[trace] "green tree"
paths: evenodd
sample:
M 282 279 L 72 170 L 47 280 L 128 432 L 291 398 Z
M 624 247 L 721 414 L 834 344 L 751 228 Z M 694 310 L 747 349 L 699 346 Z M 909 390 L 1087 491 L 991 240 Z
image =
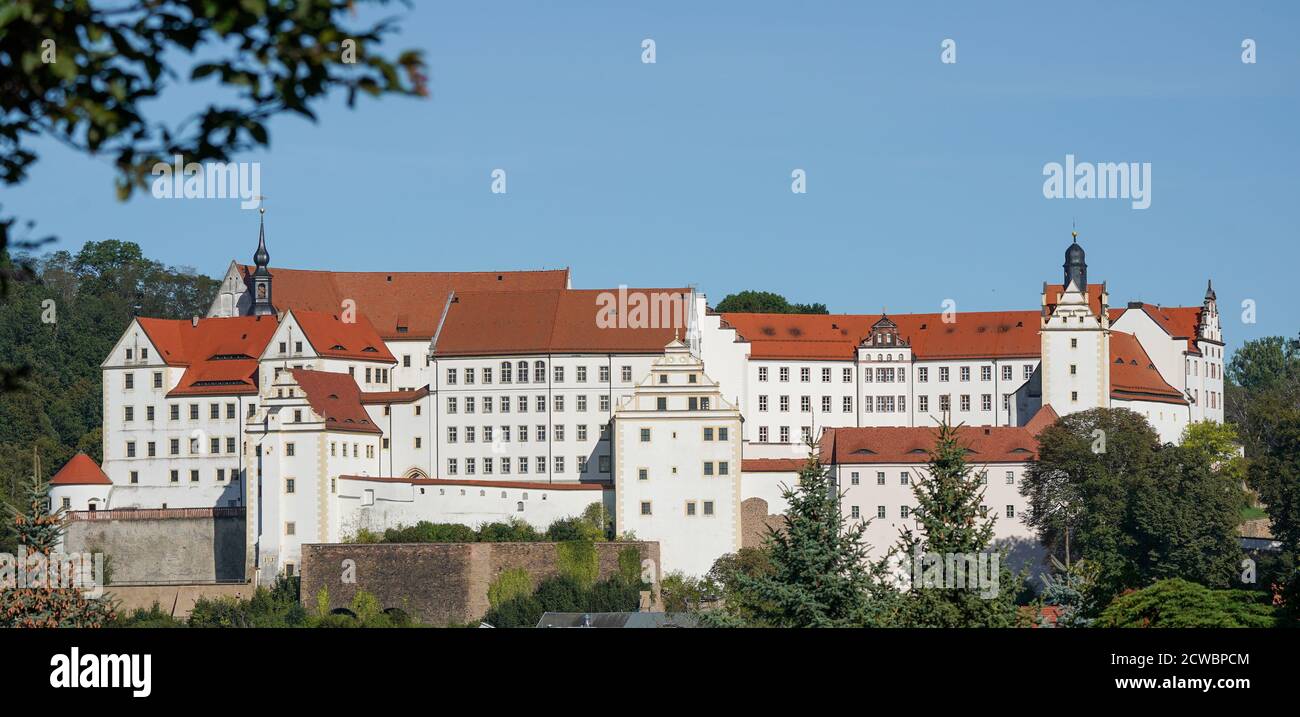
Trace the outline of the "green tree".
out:
M 38 150 L 48 139 L 89 157 L 107 158 L 115 164 L 117 196 L 123 200 L 150 180 L 152 166 L 180 154 L 186 162 L 227 161 L 235 154 L 270 144 L 269 120 L 287 113 L 315 121 L 314 108 L 334 92 L 345 92 L 350 107 L 358 95 L 427 95 L 421 53 L 407 50 L 392 58 L 377 51 L 384 37 L 399 30 L 393 19 L 366 25 L 353 24 L 353 0 L 251 0 L 243 2 L 214 2 L 210 0 L 139 0 L 109 4 L 75 0 L 8 0 L 0 10 L 0 176 L 4 185 L 19 185 L 39 159 Z M 32 234 L 33 223 L 0 216 L 0 293 L 31 272 L 7 256 L 10 249 L 31 249 L 53 239 Z M 0 365 L 0 389 L 11 390 L 32 364 Z M 165 96 L 189 97 L 191 103 L 179 112 L 156 101 Z M 169 92 L 178 87 L 203 91 Z
M 764 543 L 771 562 L 771 573 L 753 575 L 740 573 L 734 575 L 737 590 L 744 595 L 743 603 L 753 614 L 740 616 L 727 604 L 721 618 L 735 624 L 786 627 L 855 627 L 879 625 L 886 619 L 893 592 L 886 579 L 886 561 L 871 561 L 863 536 L 867 523 L 847 524 L 841 510 L 841 497 L 810 444 L 810 455 L 799 475 L 797 486 L 782 490 L 789 507 L 779 529 L 770 529 Z
M 966 460 L 966 447 L 961 443 L 959 429 L 944 422 L 938 427 L 925 472 L 914 480 L 912 489 L 916 504 L 914 511 L 918 531 L 904 527 L 897 550 L 912 570 L 912 584 L 900 602 L 899 619 L 902 625 L 920 627 L 1009 627 L 1017 623 L 1018 609 L 1015 600 L 1024 579 L 1011 573 L 1005 563 L 1005 555 L 991 548 L 997 515 L 988 516 L 983 506 L 985 473 L 977 473 Z M 960 570 L 961 576 L 941 574 L 949 570 Z
M 1202 449 L 1159 444 L 1158 436 L 1140 415 L 1126 409 L 1095 409 L 1065 416 L 1039 434 L 1039 459 L 1030 466 L 1020 490 L 1030 504 L 1027 519 L 1051 554 L 1066 565 L 1081 557 L 1095 564 L 1098 571 L 1092 599 L 1104 605 L 1126 588 L 1142 587 L 1160 578 L 1179 577 L 1225 587 L 1234 573 L 1230 567 L 1242 557 L 1234 537 L 1243 499 L 1238 487 L 1212 472 L 1211 460 Z
M 1269 604 L 1267 595 L 1256 591 L 1234 590 L 1213 590 L 1186 580 L 1175 578 L 1157 582 L 1141 590 L 1134 591 L 1117 598 L 1103 610 L 1095 624 L 1100 627 L 1206 628 L 1245 627 L 1274 627 L 1277 623 L 1274 609 Z
M 829 314 L 826 305 L 821 303 L 807 304 L 790 303 L 784 296 L 771 292 L 747 290 L 725 296 L 714 309 L 719 313 L 754 313 L 809 314 Z

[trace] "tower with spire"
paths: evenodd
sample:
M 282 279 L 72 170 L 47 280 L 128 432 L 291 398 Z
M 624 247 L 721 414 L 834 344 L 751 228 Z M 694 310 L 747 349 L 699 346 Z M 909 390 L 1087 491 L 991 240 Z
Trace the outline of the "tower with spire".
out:
M 1062 281 L 1059 285 L 1044 284 L 1040 324 L 1042 405 L 1050 405 L 1061 415 L 1110 405 L 1110 396 L 1108 296 L 1104 285 L 1092 287 L 1088 281 L 1085 253 L 1077 240 L 1078 231 L 1071 231 L 1072 242 L 1065 252 Z
M 252 286 L 253 299 L 250 311 L 251 315 L 276 315 L 276 310 L 272 302 L 272 277 L 268 269 L 269 261 L 269 253 L 266 248 L 264 226 L 265 207 L 259 209 L 260 214 L 259 225 L 259 240 L 257 249 L 254 255 L 254 261 L 255 269 L 250 278 Z

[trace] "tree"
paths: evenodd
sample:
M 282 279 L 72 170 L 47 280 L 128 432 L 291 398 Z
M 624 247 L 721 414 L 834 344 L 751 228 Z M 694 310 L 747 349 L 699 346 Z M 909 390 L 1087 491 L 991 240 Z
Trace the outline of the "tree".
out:
M 863 539 L 866 522 L 847 525 L 841 510 L 841 497 L 810 444 L 810 453 L 794 488 L 785 487 L 782 494 L 789 505 L 780 530 L 769 529 L 764 544 L 772 565 L 770 574 L 749 575 L 742 573 L 734 575 L 737 588 L 744 596 L 744 605 L 754 612 L 742 623 L 736 613 L 723 612 L 733 623 L 782 627 L 858 627 L 882 624 L 887 618 L 892 591 L 886 579 L 886 561 L 870 561 L 869 550 Z
M 1011 574 L 1000 553 L 990 551 L 997 515 L 988 516 L 983 506 L 984 481 L 966 461 L 966 448 L 959 441 L 959 429 L 944 422 L 938 427 L 934 447 L 930 450 L 927 470 L 915 479 L 911 489 L 917 502 L 914 512 L 919 531 L 903 528 L 898 551 L 912 570 L 912 582 L 901 603 L 900 618 L 903 625 L 922 627 L 1004 627 L 1016 625 L 1018 614 L 1015 598 L 1024 579 Z M 960 576 L 941 573 L 957 570 Z
M 1039 434 L 1039 460 L 1031 464 L 1021 488 L 1031 508 L 1027 519 L 1051 554 L 1066 565 L 1082 557 L 1095 564 L 1098 574 L 1090 598 L 1103 605 L 1126 588 L 1138 588 L 1165 577 L 1179 577 L 1225 587 L 1233 573 L 1229 567 L 1242 557 L 1234 537 L 1243 499 L 1239 488 L 1212 471 L 1210 458 L 1204 450 L 1160 444 L 1157 434 L 1140 415 L 1126 409 L 1095 409 L 1065 416 Z M 1067 535 L 1071 549 L 1068 561 L 1064 555 Z
M 99 7 L 90 2 L 63 0 L 9 0 L 0 11 L 0 183 L 20 184 L 37 161 L 40 141 L 48 138 L 86 156 L 108 158 L 115 164 L 117 196 L 124 200 L 149 181 L 154 165 L 180 155 L 187 162 L 228 161 L 232 155 L 270 144 L 268 121 L 287 113 L 315 121 L 314 107 L 335 91 L 344 91 L 350 107 L 358 94 L 427 95 L 421 53 L 409 50 L 389 58 L 377 51 L 384 37 L 398 30 L 393 19 L 355 28 L 348 20 L 356 0 L 252 0 L 244 2 L 213 2 L 209 0 L 136 0 Z M 54 238 L 32 236 L 33 223 L 0 216 L 0 293 L 30 272 L 7 258 L 9 248 L 32 249 Z M 217 84 L 189 94 L 202 100 L 178 113 L 156 101 L 185 82 L 183 77 L 193 84 L 211 78 Z M 0 367 L 7 391 L 23 368 Z M 194 58 L 190 66 L 167 66 L 171 58 Z
M 1236 428 L 1231 424 L 1206 420 L 1189 424 L 1184 430 L 1179 444 L 1187 449 L 1199 452 L 1205 459 L 1215 474 L 1219 476 L 1232 485 L 1244 487 L 1246 483 L 1247 464 Z
M 807 304 L 792 304 L 784 296 L 771 292 L 747 290 L 734 294 L 730 294 L 723 298 L 715 308 L 716 312 L 753 313 L 814 314 L 829 314 L 826 305 L 821 303 Z
M 1258 494 L 1270 519 L 1273 536 L 1282 543 L 1283 550 L 1293 556 L 1300 553 L 1300 409 L 1290 409 L 1279 413 L 1273 439 L 1262 454 L 1255 456 L 1248 467 L 1248 484 Z
M 62 509 L 50 512 L 49 484 L 37 474 L 33 479 L 27 491 L 26 507 L 22 510 L 7 505 L 20 550 L 18 558 L 30 563 L 29 554 L 38 554 L 47 567 L 46 579 L 40 584 L 18 585 L 0 592 L 0 627 L 105 627 L 114 621 L 115 614 L 109 597 L 89 598 L 83 592 L 83 583 L 67 587 L 53 579 L 54 574 L 64 572 L 58 553 L 65 527 L 65 516 Z
M 1186 580 L 1175 578 L 1157 582 L 1141 590 L 1130 592 L 1117 598 L 1102 611 L 1096 623 L 1100 627 L 1206 628 L 1245 627 L 1274 627 L 1277 623 L 1274 610 L 1268 603 L 1268 595 L 1256 591 L 1234 590 L 1213 590 Z

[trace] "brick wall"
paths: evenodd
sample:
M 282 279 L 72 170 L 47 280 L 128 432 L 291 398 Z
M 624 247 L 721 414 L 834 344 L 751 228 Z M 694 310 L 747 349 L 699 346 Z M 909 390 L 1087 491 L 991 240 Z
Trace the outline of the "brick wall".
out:
M 400 609 L 419 622 L 435 625 L 470 623 L 482 617 L 488 611 L 487 587 L 503 570 L 519 568 L 529 571 L 536 583 L 558 573 L 557 542 L 524 543 L 325 544 L 309 544 L 302 547 L 301 598 L 306 609 L 314 611 L 319 592 L 326 589 L 331 609 L 346 608 L 360 589 L 375 595 L 384 609 Z M 617 572 L 619 551 L 628 546 L 636 548 L 643 559 L 653 560 L 655 584 L 659 579 L 659 544 L 652 542 L 608 542 L 595 544 L 600 579 Z M 346 561 L 354 561 L 356 582 L 345 581 Z

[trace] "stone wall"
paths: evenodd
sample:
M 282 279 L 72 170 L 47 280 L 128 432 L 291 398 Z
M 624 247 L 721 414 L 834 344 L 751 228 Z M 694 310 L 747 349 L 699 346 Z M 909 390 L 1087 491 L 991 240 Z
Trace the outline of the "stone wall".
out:
M 191 508 L 187 509 L 140 509 L 100 511 L 76 511 L 68 513 L 69 521 L 64 540 L 64 552 L 101 552 L 106 555 L 111 585 L 142 584 L 241 582 L 245 581 L 246 545 L 245 516 L 243 508 Z
M 430 625 L 466 624 L 480 619 L 489 609 L 487 594 L 489 585 L 503 570 L 521 568 L 529 572 L 536 583 L 559 572 L 558 543 L 548 542 L 520 543 L 333 544 L 310 544 L 302 546 L 301 598 L 307 610 L 314 610 L 322 588 L 327 592 L 330 609 L 347 608 L 359 589 L 374 594 L 384 609 L 400 609 L 415 620 Z M 658 585 L 660 557 L 658 542 L 607 542 L 595 544 L 600 579 L 617 572 L 619 552 L 628 546 L 637 549 L 642 561 L 651 560 L 654 581 Z
M 751 547 L 756 548 L 762 547 L 770 530 L 783 530 L 784 523 L 783 516 L 770 514 L 768 502 L 761 498 L 749 498 L 741 502 L 741 513 L 742 547 L 747 548 Z
M 154 585 L 113 586 L 106 589 L 106 594 L 117 603 L 119 614 L 126 614 L 138 608 L 149 610 L 156 602 L 163 612 L 179 619 L 187 619 L 198 599 L 203 598 L 213 599 L 224 597 L 246 600 L 252 597 L 255 589 L 251 583 L 226 584 Z

